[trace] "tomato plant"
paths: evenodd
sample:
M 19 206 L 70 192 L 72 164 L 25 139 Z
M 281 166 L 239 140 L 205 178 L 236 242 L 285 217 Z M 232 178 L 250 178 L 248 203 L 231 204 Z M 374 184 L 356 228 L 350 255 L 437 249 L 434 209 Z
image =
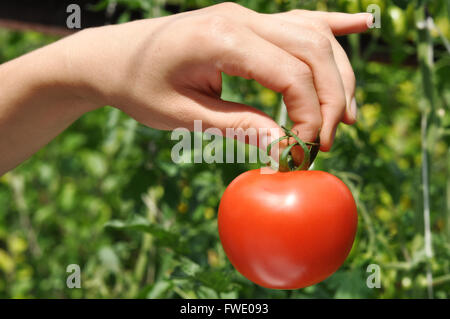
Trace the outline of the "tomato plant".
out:
M 280 289 L 298 289 L 318 283 L 332 274 L 342 265 L 351 249 L 357 229 L 357 209 L 351 192 L 343 182 L 333 175 L 322 171 L 312 171 L 300 170 L 283 172 L 279 171 L 264 175 L 258 168 L 241 174 L 227 187 L 220 202 L 218 220 L 219 235 L 224 249 L 230 261 L 239 272 L 250 280 L 264 287 Z

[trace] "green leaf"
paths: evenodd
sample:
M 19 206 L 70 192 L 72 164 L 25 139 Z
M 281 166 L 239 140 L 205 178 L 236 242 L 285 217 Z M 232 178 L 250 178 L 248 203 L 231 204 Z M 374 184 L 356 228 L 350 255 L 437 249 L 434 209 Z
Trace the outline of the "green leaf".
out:
M 350 272 L 338 271 L 327 280 L 328 286 L 334 290 L 334 298 L 339 299 L 366 298 L 370 296 L 370 289 L 366 285 L 366 281 L 360 270 L 353 270 Z
M 164 229 L 160 226 L 155 224 L 151 224 L 148 220 L 140 216 L 136 216 L 135 218 L 130 221 L 125 222 L 118 220 L 113 220 L 105 224 L 105 227 L 116 229 L 131 231 L 138 231 L 148 233 L 153 235 L 157 239 L 158 245 L 169 248 L 173 249 L 176 253 L 184 254 L 188 253 L 189 249 L 187 245 L 186 240 L 182 238 L 180 234 Z
M 201 268 L 199 265 L 188 258 L 184 257 L 181 257 L 180 260 L 180 265 L 181 269 L 186 275 L 194 277 L 201 269 Z
M 196 273 L 195 278 L 204 285 L 212 289 L 217 292 L 223 292 L 228 291 L 232 288 L 231 281 L 231 277 L 229 272 L 224 272 L 223 270 L 215 269 L 207 269 L 207 270 Z
M 179 260 L 179 270 L 186 276 L 196 281 L 197 283 L 212 289 L 217 293 L 229 291 L 234 287 L 231 280 L 231 272 L 227 270 L 207 268 L 203 267 L 197 263 L 186 257 L 181 257 Z M 172 278 L 181 278 L 185 277 L 178 274 L 174 274 Z

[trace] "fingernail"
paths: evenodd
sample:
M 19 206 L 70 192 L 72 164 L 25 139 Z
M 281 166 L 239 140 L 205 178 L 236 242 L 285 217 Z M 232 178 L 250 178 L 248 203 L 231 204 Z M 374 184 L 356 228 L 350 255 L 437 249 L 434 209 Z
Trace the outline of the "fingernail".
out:
M 362 12 L 360 13 L 356 13 L 356 15 L 358 15 L 366 17 L 366 22 L 368 28 L 369 26 L 369 28 L 373 25 L 374 19 L 374 18 L 373 14 L 372 14 L 368 12 Z
M 370 28 L 372 27 L 374 23 L 374 19 L 375 19 L 373 15 L 371 14 L 370 13 L 366 21 L 367 27 Z
M 357 119 L 357 105 L 355 97 L 353 97 L 350 105 L 350 111 L 352 115 L 355 120 Z

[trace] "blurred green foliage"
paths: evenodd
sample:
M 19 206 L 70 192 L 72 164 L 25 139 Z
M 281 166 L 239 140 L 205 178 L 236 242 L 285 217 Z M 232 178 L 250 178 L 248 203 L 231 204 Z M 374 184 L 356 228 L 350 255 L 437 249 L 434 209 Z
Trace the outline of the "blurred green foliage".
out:
M 371 29 L 363 35 L 350 35 L 348 52 L 356 73 L 359 120 L 355 126 L 340 126 L 332 152 L 319 154 L 314 167 L 337 175 L 350 187 L 357 201 L 360 219 L 357 238 L 349 258 L 335 274 L 320 284 L 295 291 L 271 290 L 254 285 L 234 270 L 223 252 L 217 233 L 216 214 L 221 194 L 234 177 L 256 165 L 240 164 L 172 164 L 170 133 L 146 128 L 112 107 L 106 107 L 86 115 L 25 163 L 0 178 L 0 297 L 27 298 L 218 298 L 426 298 L 426 260 L 424 252 L 420 122 L 421 111 L 428 102 L 423 90 L 423 76 L 416 64 L 407 63 L 409 56 L 415 57 L 419 43 L 415 10 L 425 5 L 437 28 L 431 31 L 431 46 L 436 48 L 431 78 L 436 96 L 430 128 L 430 184 L 433 257 L 430 264 L 434 279 L 434 295 L 438 298 L 450 298 L 450 169 L 449 156 L 450 132 L 449 91 L 450 57 L 443 38 L 450 38 L 449 7 L 448 1 L 343 1 L 266 1 L 247 0 L 238 2 L 260 12 L 275 12 L 296 8 L 350 12 L 364 11 L 370 3 L 381 7 L 381 29 Z M 281 97 L 252 81 L 224 76 L 224 98 L 253 105 L 275 117 Z M 31 32 L 16 32 L 0 30 L 0 63 L 58 39 Z M 168 14 L 164 9 L 165 1 L 116 1 L 133 9 L 143 9 L 148 17 Z M 82 273 L 82 289 L 66 288 L 66 266 L 79 263 Z M 381 266 L 381 289 L 370 289 L 366 287 L 367 266 L 373 263 Z M 166 1 L 182 10 L 210 5 L 216 1 L 202 0 Z M 376 61 L 377 54 L 382 54 L 388 61 Z M 130 15 L 126 11 L 120 21 L 126 21 Z M 362 50 L 362 38 L 369 41 Z

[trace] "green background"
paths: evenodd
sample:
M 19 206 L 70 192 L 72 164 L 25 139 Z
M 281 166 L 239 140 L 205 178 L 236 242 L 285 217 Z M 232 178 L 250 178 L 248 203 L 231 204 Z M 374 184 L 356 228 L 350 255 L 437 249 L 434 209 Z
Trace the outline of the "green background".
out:
M 106 107 L 85 115 L 48 145 L 23 164 L 0 178 L 0 298 L 346 298 L 428 298 L 426 274 L 428 269 L 433 275 L 433 297 L 450 298 L 450 122 L 449 101 L 450 56 L 448 50 L 450 8 L 447 1 L 262 1 L 250 0 L 238 2 L 260 12 L 275 12 L 298 8 L 331 11 L 354 12 L 366 11 L 368 5 L 374 3 L 381 7 L 381 28 L 348 37 L 348 54 L 353 64 L 357 80 L 358 122 L 352 126 L 340 125 L 332 152 L 319 154 L 314 167 L 335 174 L 350 187 L 358 204 L 359 226 L 354 247 L 344 265 L 330 278 L 312 287 L 291 291 L 265 289 L 250 282 L 236 272 L 225 256 L 218 237 L 216 221 L 218 203 L 225 188 L 237 175 L 257 165 L 235 164 L 173 164 L 170 157 L 171 148 L 176 142 L 170 140 L 170 133 L 147 128 L 115 109 Z M 255 106 L 276 117 L 281 97 L 252 81 L 225 76 L 223 97 Z M 0 62 L 4 62 L 58 39 L 32 32 L 16 32 L 0 29 Z M 433 257 L 427 258 L 424 249 L 424 218 L 422 166 L 423 154 L 428 154 L 429 187 Z M 140 8 L 150 17 L 166 14 L 163 0 L 153 1 L 119 1 L 129 8 Z M 66 266 L 77 263 L 81 268 L 81 289 L 68 289 Z M 365 281 L 371 273 L 366 271 L 369 264 L 379 264 L 381 271 L 381 288 L 368 289 Z M 420 29 L 416 26 L 426 8 L 434 22 L 436 28 Z M 184 8 L 208 6 L 215 1 L 170 1 Z M 431 49 L 434 53 L 434 64 L 426 64 L 424 58 Z M 126 12 L 119 21 L 126 22 L 130 15 Z M 114 1 L 103 1 L 98 9 Z M 428 128 L 423 127 L 424 119 L 428 120 Z M 422 147 L 425 140 L 429 148 Z

